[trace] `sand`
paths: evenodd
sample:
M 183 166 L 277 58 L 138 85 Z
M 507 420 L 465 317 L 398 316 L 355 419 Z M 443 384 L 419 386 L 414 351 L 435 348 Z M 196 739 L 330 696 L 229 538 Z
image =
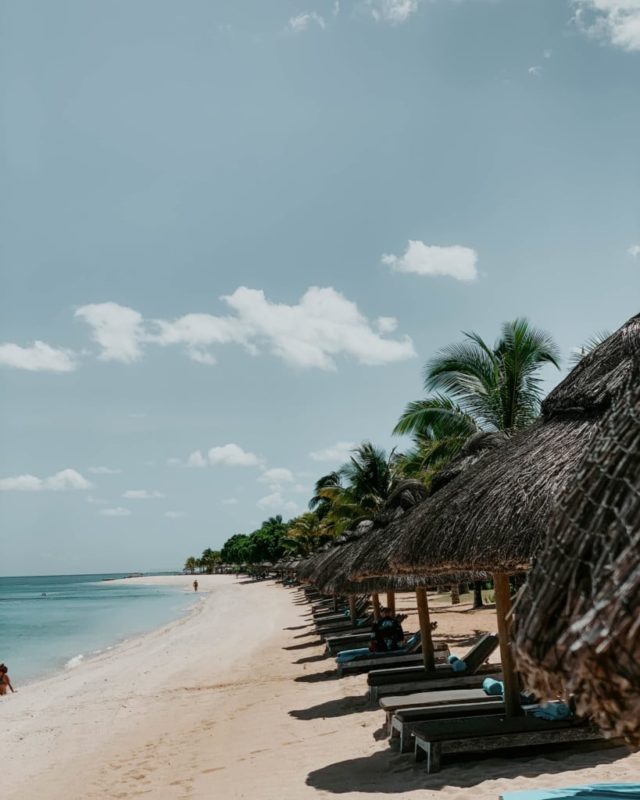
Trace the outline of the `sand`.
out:
M 384 716 L 364 702 L 365 677 L 358 676 L 337 680 L 326 673 L 332 667 L 308 627 L 308 609 L 298 593 L 270 582 L 244 583 L 229 576 L 201 576 L 198 603 L 189 616 L 44 681 L 26 686 L 17 694 L 0 699 L 2 768 L 0 775 L 3 799 L 89 800 L 100 798 L 239 798 L 293 800 L 339 796 L 376 800 L 402 794 L 405 798 L 495 799 L 505 790 L 599 782 L 640 781 L 640 754 L 629 754 L 625 749 L 572 750 L 506 759 L 497 757 L 447 765 L 440 773 L 428 777 L 421 766 L 390 749 L 380 730 Z M 445 607 L 434 611 L 438 634 L 462 648 L 475 632 L 494 628 L 493 611 Z M 189 591 L 192 577 L 137 579 L 182 584 Z M 398 609 L 411 605 L 411 596 L 402 596 Z

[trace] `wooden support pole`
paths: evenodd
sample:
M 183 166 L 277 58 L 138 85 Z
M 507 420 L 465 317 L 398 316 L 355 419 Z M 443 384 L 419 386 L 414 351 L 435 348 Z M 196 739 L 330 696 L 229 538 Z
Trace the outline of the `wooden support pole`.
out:
M 392 614 L 395 615 L 396 611 L 395 602 L 395 591 L 388 591 L 386 594 L 387 603 L 387 607 L 390 609 Z
M 351 594 L 348 599 L 349 601 L 349 608 L 351 621 L 355 625 L 357 617 L 356 603 L 356 599 L 355 595 Z
M 416 595 L 421 635 L 421 642 L 424 667 L 426 671 L 430 672 L 435 670 L 435 656 L 431 628 L 430 619 L 426 589 L 423 587 L 416 589 Z
M 500 649 L 505 690 L 504 696 L 506 716 L 517 716 L 522 714 L 519 679 L 515 667 L 510 638 L 510 629 L 507 617 L 511 608 L 511 596 L 508 576 L 503 573 L 493 574 Z
M 380 620 L 381 616 L 380 608 L 379 593 L 372 593 L 372 599 L 374 619 L 376 622 Z
M 333 611 L 337 613 L 339 609 L 338 600 L 338 595 L 334 593 L 333 598 Z

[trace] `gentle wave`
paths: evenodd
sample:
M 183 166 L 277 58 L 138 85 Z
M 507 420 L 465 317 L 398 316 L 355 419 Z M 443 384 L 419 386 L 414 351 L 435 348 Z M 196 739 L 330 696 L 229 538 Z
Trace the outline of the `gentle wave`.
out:
M 65 665 L 65 669 L 73 669 L 77 667 L 81 664 L 84 659 L 84 654 L 80 654 L 68 660 Z

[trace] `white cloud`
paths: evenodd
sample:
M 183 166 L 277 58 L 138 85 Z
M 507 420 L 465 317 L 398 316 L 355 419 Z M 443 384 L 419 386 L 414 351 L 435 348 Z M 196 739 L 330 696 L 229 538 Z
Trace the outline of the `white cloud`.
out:
M 262 291 L 242 287 L 223 299 L 236 313 L 246 331 L 251 333 L 256 348 L 264 342 L 271 351 L 291 366 L 335 369 L 334 356 L 347 355 L 364 364 L 384 364 L 408 359 L 416 355 L 409 337 L 398 340 L 385 339 L 373 330 L 369 322 L 354 303 L 332 288 L 313 287 L 307 290 L 297 305 L 276 304 L 269 301 Z
M 265 483 L 278 486 L 282 484 L 293 483 L 295 479 L 293 474 L 289 469 L 283 468 L 272 468 L 264 471 L 258 479 L 259 482 Z
M 448 276 L 461 281 L 471 281 L 476 279 L 478 275 L 476 264 L 478 256 L 474 249 L 458 245 L 446 246 L 427 245 L 419 240 L 409 240 L 405 253 L 401 256 L 386 254 L 382 255 L 382 263 L 389 265 L 394 272 L 411 273 L 426 276 Z
M 411 339 L 406 336 L 394 339 L 383 336 L 391 331 L 392 317 L 381 317 L 374 326 L 361 312 L 356 304 L 334 289 L 313 287 L 308 289 L 297 304 L 278 304 L 267 299 L 263 291 L 240 287 L 232 294 L 221 299 L 232 311 L 231 315 L 189 314 L 172 321 L 152 320 L 145 325 L 139 312 L 111 303 L 83 307 L 76 312 L 92 325 L 94 338 L 103 348 L 100 359 L 130 362 L 141 358 L 143 343 L 164 346 L 183 345 L 189 357 L 201 363 L 211 364 L 216 361 L 209 347 L 232 344 L 243 346 L 252 356 L 267 351 L 294 367 L 334 370 L 337 356 L 350 357 L 363 364 L 380 365 L 406 360 L 416 355 Z
M 207 466 L 208 462 L 206 458 L 199 449 L 198 450 L 190 454 L 187 461 L 187 466 L 190 467 L 202 468 Z
M 540 77 L 542 74 L 543 70 L 541 66 L 532 66 L 528 68 L 528 74 L 534 77 Z
M 373 18 L 377 21 L 386 22 L 392 24 L 398 24 L 406 21 L 418 8 L 418 0 L 368 0 L 367 5 Z
M 170 467 L 174 467 L 183 465 L 180 459 L 175 457 L 171 457 L 166 460 L 166 465 Z M 152 464 L 149 462 L 145 462 L 147 463 Z
M 636 258 L 640 257 L 640 244 L 634 244 L 628 248 L 627 252 L 632 258 Z
M 174 519 L 181 518 L 185 516 L 186 516 L 186 512 L 182 511 L 167 511 L 163 513 L 166 518 Z
M 156 491 L 150 491 L 143 489 L 139 490 L 127 490 L 123 493 L 123 497 L 127 499 L 143 500 L 152 499 L 157 499 L 164 498 L 165 495 L 163 493 Z
M 100 509 L 98 513 L 101 515 L 111 517 L 123 517 L 131 515 L 132 512 L 129 509 L 121 507 L 109 507 L 111 508 Z
M 282 512 L 295 512 L 298 508 L 297 504 L 290 500 L 286 500 L 279 491 L 277 491 L 259 499 L 257 503 L 258 507 L 262 509 L 276 510 Z
M 339 16 L 340 12 L 340 4 L 339 0 L 334 0 L 334 1 L 332 9 L 332 15 L 335 17 Z
M 398 322 L 396 318 L 392 317 L 379 317 L 376 321 L 376 326 L 379 332 L 383 334 L 386 333 L 391 333 L 395 331 L 398 326 Z
M 261 462 L 259 457 L 253 453 L 245 451 L 235 443 L 230 443 L 223 446 L 217 446 L 210 449 L 208 453 L 209 463 L 213 465 L 222 464 L 230 466 L 259 466 Z
M 29 474 L 0 479 L 0 491 L 51 491 L 84 490 L 91 489 L 93 485 L 77 471 L 69 468 L 61 471 L 47 478 L 42 478 Z
M 119 474 L 123 471 L 121 469 L 117 469 L 111 468 L 104 466 L 97 466 L 95 467 L 89 467 L 88 470 L 91 473 L 95 474 L 108 475 L 112 475 Z
M 309 456 L 312 460 L 322 462 L 346 462 L 351 456 L 353 451 L 357 446 L 355 442 L 340 441 L 328 447 L 317 451 L 310 452 Z
M 575 11 L 574 20 L 579 28 L 589 36 L 609 42 L 613 45 L 628 51 L 640 51 L 640 0 L 573 0 Z
M 324 30 L 326 27 L 325 19 L 317 13 L 312 11 L 312 12 L 301 13 L 290 18 L 287 24 L 287 29 L 295 33 L 302 32 L 308 30 L 311 25 L 315 25 Z
M 103 499 L 94 497 L 90 495 L 86 497 L 86 501 L 88 504 L 97 505 L 106 505 L 107 501 Z
M 0 365 L 36 372 L 40 371 L 60 373 L 65 373 L 73 371 L 77 368 L 77 364 L 74 353 L 68 349 L 55 348 L 41 341 L 35 341 L 33 345 L 25 347 L 12 343 L 0 344 Z
M 311 491 L 308 486 L 306 486 L 301 484 L 297 484 L 294 486 L 294 490 L 296 493 L 305 494 L 309 494 L 312 492 Z
M 543 52 L 543 57 L 546 59 L 550 59 L 552 56 L 552 51 L 549 49 L 545 49 Z
M 223 499 L 221 502 L 222 505 L 237 505 L 239 501 L 238 500 L 238 499 L 234 497 L 230 497 L 230 498 Z
M 75 311 L 75 316 L 84 320 L 92 329 L 92 339 L 101 346 L 102 350 L 98 357 L 103 360 L 130 363 L 137 361 L 142 357 L 142 345 L 145 340 L 145 334 L 142 315 L 138 312 L 132 309 L 113 302 L 84 305 Z

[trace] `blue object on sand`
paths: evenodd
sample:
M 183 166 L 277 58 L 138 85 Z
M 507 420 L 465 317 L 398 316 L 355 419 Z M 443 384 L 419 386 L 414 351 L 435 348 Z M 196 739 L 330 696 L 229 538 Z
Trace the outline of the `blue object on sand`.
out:
M 504 695 L 504 682 L 496 680 L 492 678 L 486 678 L 483 682 L 482 687 L 485 693 L 490 696 L 497 696 Z
M 640 800 L 640 784 L 635 783 L 631 784 L 599 784 L 551 789 L 537 789 L 521 791 L 508 792 L 501 794 L 501 800 Z

